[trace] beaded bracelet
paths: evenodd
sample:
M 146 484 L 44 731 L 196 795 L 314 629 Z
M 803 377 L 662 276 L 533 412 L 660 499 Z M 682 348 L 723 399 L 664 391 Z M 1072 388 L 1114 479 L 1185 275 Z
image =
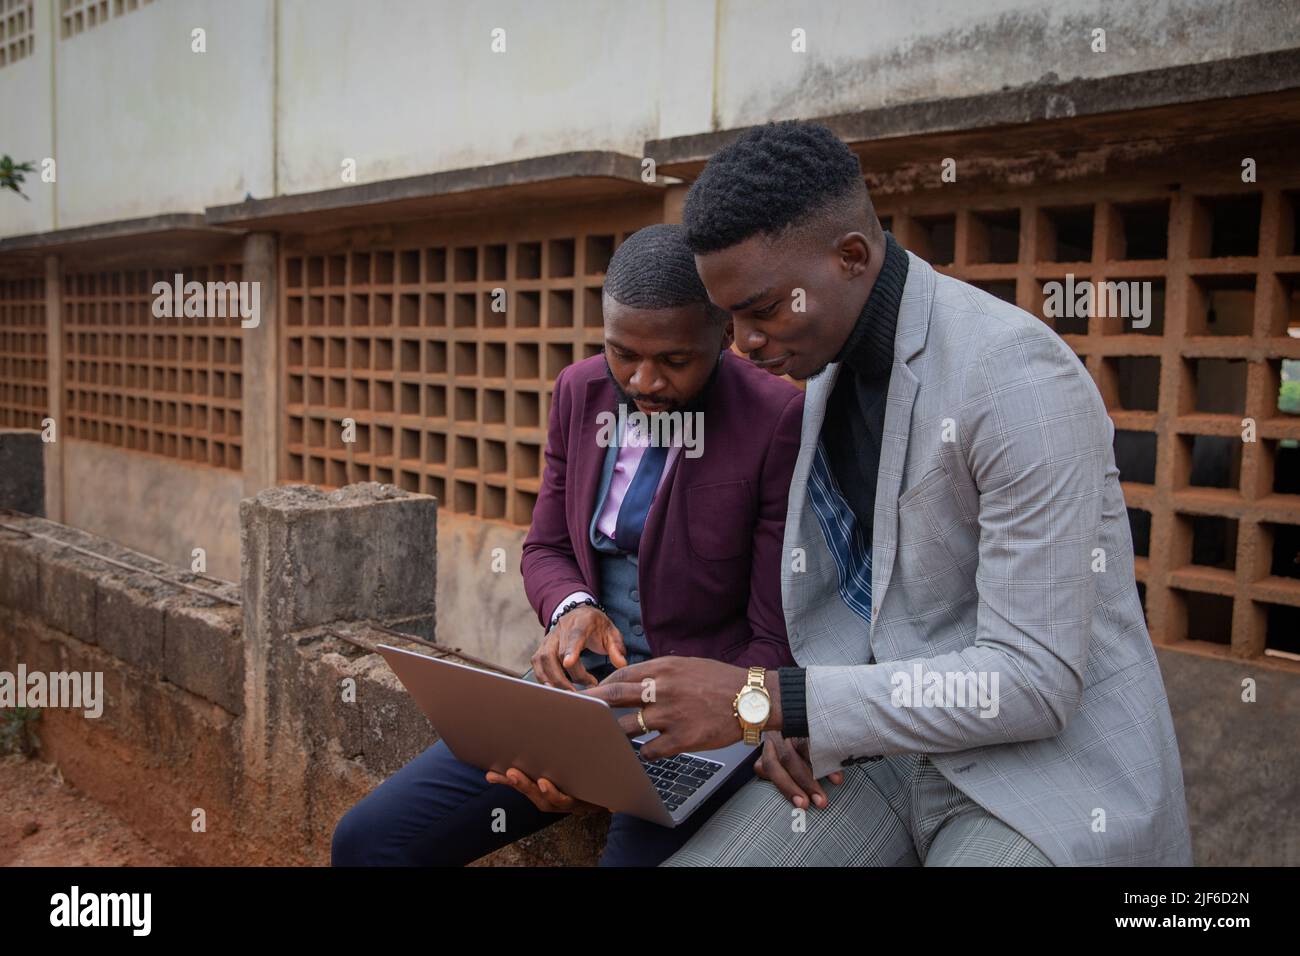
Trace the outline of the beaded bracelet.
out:
M 603 605 L 593 599 L 589 599 L 577 600 L 570 602 L 562 607 L 559 612 L 554 618 L 547 632 L 554 628 L 564 616 L 572 611 L 585 606 L 589 606 L 593 607 L 602 613 L 607 613 Z

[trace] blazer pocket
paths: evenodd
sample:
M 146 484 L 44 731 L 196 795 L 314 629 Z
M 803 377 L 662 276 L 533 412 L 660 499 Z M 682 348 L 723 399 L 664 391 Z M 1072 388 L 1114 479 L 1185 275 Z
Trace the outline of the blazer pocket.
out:
M 926 474 L 899 499 L 895 581 L 899 582 L 915 610 L 942 605 L 960 605 L 974 595 L 979 539 L 977 515 L 968 513 L 946 469 L 940 467 Z
M 687 489 L 688 540 L 692 551 L 703 560 L 718 561 L 733 559 L 745 554 L 751 544 L 752 507 L 750 485 L 747 479 L 692 487 Z
M 926 474 L 914 485 L 908 488 L 898 499 L 898 507 L 901 511 L 907 504 L 926 493 L 932 488 L 947 478 L 947 472 L 945 467 L 940 465 Z

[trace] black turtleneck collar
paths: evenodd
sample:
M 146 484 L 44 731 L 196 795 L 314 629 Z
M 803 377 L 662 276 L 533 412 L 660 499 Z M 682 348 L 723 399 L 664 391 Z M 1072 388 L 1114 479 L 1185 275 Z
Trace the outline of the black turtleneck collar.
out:
M 869 379 L 888 377 L 893 362 L 894 340 L 899 310 L 909 265 L 908 255 L 890 232 L 885 232 L 886 250 L 882 267 L 869 296 L 848 338 L 833 361 L 845 363 L 859 376 Z

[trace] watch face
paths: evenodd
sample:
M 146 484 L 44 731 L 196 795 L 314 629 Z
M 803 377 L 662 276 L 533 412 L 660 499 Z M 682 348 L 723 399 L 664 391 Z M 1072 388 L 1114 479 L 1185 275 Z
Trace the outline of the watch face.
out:
M 766 695 L 758 691 L 750 690 L 741 695 L 737 704 L 737 712 L 744 721 L 751 724 L 761 724 L 765 722 L 770 712 L 770 700 Z

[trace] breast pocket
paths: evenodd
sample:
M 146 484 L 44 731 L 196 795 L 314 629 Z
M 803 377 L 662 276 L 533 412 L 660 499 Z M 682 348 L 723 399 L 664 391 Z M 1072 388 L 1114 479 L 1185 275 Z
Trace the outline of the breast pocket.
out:
M 906 490 L 899 498 L 898 505 L 900 511 L 909 503 L 921 495 L 925 494 L 943 483 L 947 477 L 947 472 L 943 466 L 939 466 L 929 472 L 918 482 Z
M 746 555 L 751 547 L 754 506 L 750 484 L 747 479 L 692 487 L 687 490 L 688 539 L 691 549 L 697 557 L 710 561 L 730 560 Z
M 919 610 L 926 605 L 957 603 L 975 594 L 975 572 L 978 562 L 978 514 L 970 510 L 964 503 L 946 470 L 940 467 L 927 474 L 899 498 L 898 569 L 900 580 L 908 582 L 913 605 Z

